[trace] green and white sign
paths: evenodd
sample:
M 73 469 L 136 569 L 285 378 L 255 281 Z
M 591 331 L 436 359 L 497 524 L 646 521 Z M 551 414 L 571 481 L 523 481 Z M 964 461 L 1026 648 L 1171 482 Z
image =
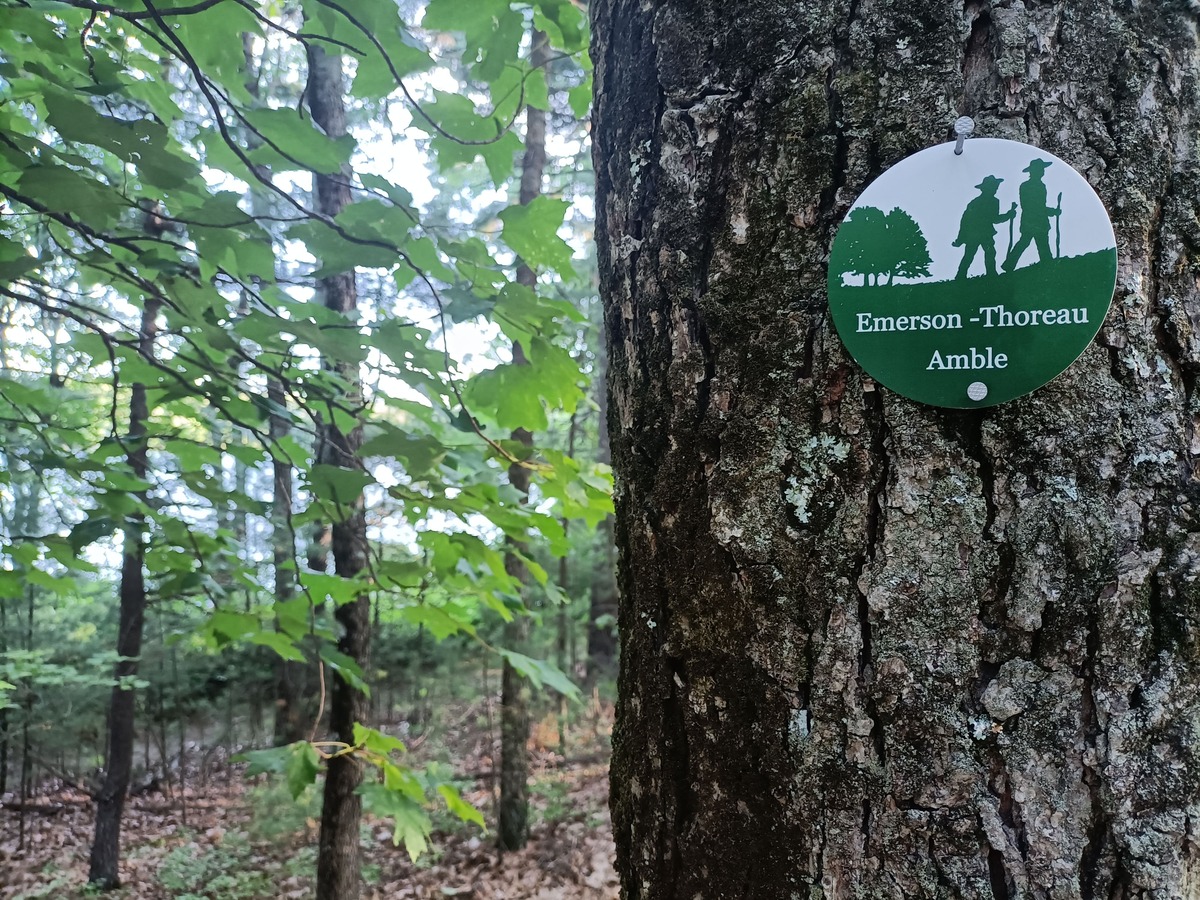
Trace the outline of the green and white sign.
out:
M 966 408 L 991 406 L 1022 396 L 1049 382 L 1079 357 L 1103 323 L 1114 292 L 1117 262 L 1114 232 L 1105 208 L 1084 178 L 1064 161 L 1033 146 L 1005 140 L 979 138 L 968 141 L 959 156 L 951 142 L 926 149 L 894 165 L 861 195 L 839 228 L 830 257 L 828 292 L 834 324 L 851 354 L 875 380 L 904 396 L 939 407 Z

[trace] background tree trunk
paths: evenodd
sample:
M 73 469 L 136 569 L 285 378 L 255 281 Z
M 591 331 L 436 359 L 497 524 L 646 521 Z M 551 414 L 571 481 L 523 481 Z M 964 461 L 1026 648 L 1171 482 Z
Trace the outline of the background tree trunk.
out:
M 528 840 L 528 743 L 530 731 L 530 686 L 505 659 L 502 664 L 501 705 L 501 763 L 497 837 L 500 851 L 519 850 Z M 520 204 L 529 204 L 541 194 L 546 162 L 546 111 L 528 105 L 526 109 L 525 151 L 523 155 L 519 199 Z M 528 638 L 528 619 L 519 614 L 505 629 L 504 640 L 506 648 L 523 651 Z M 505 566 L 507 573 L 524 585 L 529 581 L 527 568 L 520 555 L 528 548 L 516 545 L 505 553 Z M 531 30 L 531 66 L 545 66 L 550 57 L 545 33 Z M 530 471 L 514 462 L 508 469 L 509 483 L 523 496 L 529 495 Z M 532 290 L 537 288 L 537 273 L 525 262 L 518 260 L 516 282 Z M 532 435 L 527 429 L 516 429 L 510 437 L 527 449 L 532 447 Z M 521 343 L 513 341 L 512 352 L 514 365 L 528 364 Z
M 351 754 L 329 760 L 324 788 L 318 857 L 317 900 L 355 900 L 359 896 L 361 859 L 359 839 L 362 799 L 356 791 L 362 779 L 361 765 Z M 341 56 L 326 54 L 320 47 L 308 45 L 309 75 L 307 97 L 314 121 L 332 138 L 346 134 L 345 85 Z M 344 517 L 330 527 L 330 544 L 335 574 L 345 578 L 356 578 L 366 566 L 368 552 L 364 503 L 360 493 L 355 502 L 339 511 Z M 365 669 L 370 634 L 369 599 L 365 594 L 338 607 L 334 615 L 342 631 L 337 648 Z M 332 676 L 329 724 L 338 740 L 353 744 L 353 725 L 366 719 L 365 695 L 338 673 Z M 354 469 L 360 465 L 357 454 L 362 442 L 361 426 L 344 433 L 331 421 L 324 425 L 320 463 Z M 322 278 L 319 283 L 325 306 L 357 321 L 357 290 L 354 271 Z M 332 219 L 352 200 L 347 174 L 329 176 L 314 175 L 318 210 Z M 361 375 L 357 369 L 341 365 L 338 373 L 348 385 L 361 386 Z M 346 399 L 353 405 L 362 398 L 352 396 Z
M 614 825 L 626 898 L 940 897 L 1195 898 L 1200 890 L 1197 598 L 1197 374 L 1200 364 L 1196 199 L 1197 23 L 1185 4 L 950 3 L 598 1 L 594 3 L 599 254 L 608 333 L 622 591 L 620 700 L 612 769 Z M 1114 307 L 1097 339 L 1069 371 L 1031 396 L 989 410 L 957 412 L 923 407 L 875 386 L 846 354 L 828 319 L 825 264 L 834 229 L 855 197 L 889 165 L 948 136 L 952 120 L 971 113 L 982 135 L 1030 141 L 1066 159 L 1088 177 L 1113 215 L 1121 261 Z M 808 509 L 793 508 L 797 485 L 813 494 Z
M 136 700 L 133 681 L 137 674 L 143 634 L 146 605 L 145 563 L 146 517 L 142 511 L 129 514 L 123 526 L 123 555 L 119 589 L 119 618 L 113 686 L 108 716 L 106 766 L 102 784 L 96 795 L 96 820 L 89 869 L 89 883 L 103 889 L 119 887 L 120 826 L 132 770 Z M 131 385 L 128 432 L 124 442 L 130 474 L 139 481 L 146 479 L 149 469 L 147 441 L 148 406 L 146 385 L 137 381 Z M 139 336 L 139 353 L 148 360 L 152 357 L 160 301 L 147 298 L 142 313 Z M 138 495 L 139 508 L 147 500 L 144 492 Z
M 614 626 L 618 610 L 618 589 L 616 581 L 616 561 L 613 516 L 606 516 L 599 526 L 599 549 L 590 584 L 587 638 L 587 680 L 593 686 L 603 677 L 611 677 L 615 668 L 618 649 Z M 607 343 L 602 334 L 598 351 L 597 398 L 598 408 L 597 461 L 611 466 L 611 449 L 608 425 L 608 393 L 607 386 L 608 356 Z
M 293 599 L 296 592 L 296 556 L 295 537 L 291 521 L 293 497 L 293 466 L 287 459 L 276 457 L 272 461 L 273 487 L 271 530 L 275 604 L 282 605 Z M 306 678 L 307 666 L 303 663 L 278 657 L 274 662 L 276 674 L 274 741 L 276 745 L 293 743 L 306 738 L 305 727 L 311 727 L 310 703 L 306 703 Z M 274 407 L 269 418 L 270 437 L 278 441 L 290 434 L 290 423 L 283 411 L 287 406 L 287 396 L 282 381 L 271 377 L 268 381 L 268 396 Z
M 10 739 L 9 728 L 8 705 L 0 709 L 0 796 L 8 792 L 9 744 Z M 0 654 L 7 655 L 8 649 L 8 629 L 6 609 L 4 599 L 0 596 Z

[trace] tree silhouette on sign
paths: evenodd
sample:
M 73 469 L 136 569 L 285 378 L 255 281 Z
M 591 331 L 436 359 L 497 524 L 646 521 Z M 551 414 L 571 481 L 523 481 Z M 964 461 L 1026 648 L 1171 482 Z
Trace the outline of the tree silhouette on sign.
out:
M 907 278 L 926 277 L 930 275 L 931 258 L 928 247 L 928 242 L 916 221 L 906 212 L 899 208 L 893 208 L 886 216 L 887 236 L 887 246 L 890 251 L 890 261 L 892 265 L 888 273 L 889 281 L 896 275 Z
M 890 284 L 894 277 L 915 278 L 929 275 L 931 260 L 927 240 L 916 221 L 905 211 L 895 207 L 887 214 L 875 207 L 863 206 L 852 210 L 839 230 L 831 262 L 839 276 L 862 276 L 864 285 Z

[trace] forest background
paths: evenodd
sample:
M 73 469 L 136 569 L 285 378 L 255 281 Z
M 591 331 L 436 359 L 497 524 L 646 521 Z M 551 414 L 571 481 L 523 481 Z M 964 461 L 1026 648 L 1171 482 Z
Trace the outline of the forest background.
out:
M 83 856 L 91 886 L 117 888 L 130 864 L 120 839 L 127 795 L 165 802 L 174 843 L 194 864 L 172 889 L 159 869 L 136 866 L 161 894 L 180 896 L 251 864 L 248 837 L 201 853 L 189 842 L 223 772 L 276 775 L 257 800 L 308 841 L 318 897 L 356 897 L 363 879 L 359 840 L 386 819 L 388 837 L 420 860 L 433 830 L 458 818 L 481 839 L 517 851 L 529 835 L 529 747 L 552 767 L 574 751 L 603 764 L 606 702 L 615 654 L 615 595 L 601 344 L 591 229 L 587 16 L 573 1 L 305 0 L 299 4 L 228 0 L 187 3 L 0 2 L 0 428 L 0 798 L 17 833 L 4 835 L 5 896 L 57 896 L 80 887 Z M 90 851 L 62 820 L 64 809 L 88 816 Z M 257 896 L 251 872 L 211 896 Z M 66 853 L 38 855 L 48 829 Z

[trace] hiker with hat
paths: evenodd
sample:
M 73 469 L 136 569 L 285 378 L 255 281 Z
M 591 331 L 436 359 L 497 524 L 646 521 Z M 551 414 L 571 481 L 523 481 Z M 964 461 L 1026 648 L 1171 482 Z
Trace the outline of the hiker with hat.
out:
M 996 276 L 995 225 L 1012 220 L 1016 213 L 1016 204 L 1012 204 L 1009 210 L 1001 215 L 996 192 L 1003 179 L 988 174 L 976 187 L 981 193 L 969 202 L 962 216 L 959 233 L 952 245 L 964 247 L 964 255 L 955 278 L 965 279 L 978 251 L 982 248 L 986 275 Z
M 1033 243 L 1037 247 L 1039 263 L 1052 259 L 1049 242 L 1050 220 L 1061 216 L 1061 194 L 1057 208 L 1047 207 L 1047 190 L 1043 178 L 1044 172 L 1052 163 L 1041 159 L 1033 159 L 1023 171 L 1030 175 L 1019 187 L 1020 221 L 1020 237 L 1010 250 L 1002 265 L 1003 271 L 1008 272 L 1015 268 L 1025 250 Z

